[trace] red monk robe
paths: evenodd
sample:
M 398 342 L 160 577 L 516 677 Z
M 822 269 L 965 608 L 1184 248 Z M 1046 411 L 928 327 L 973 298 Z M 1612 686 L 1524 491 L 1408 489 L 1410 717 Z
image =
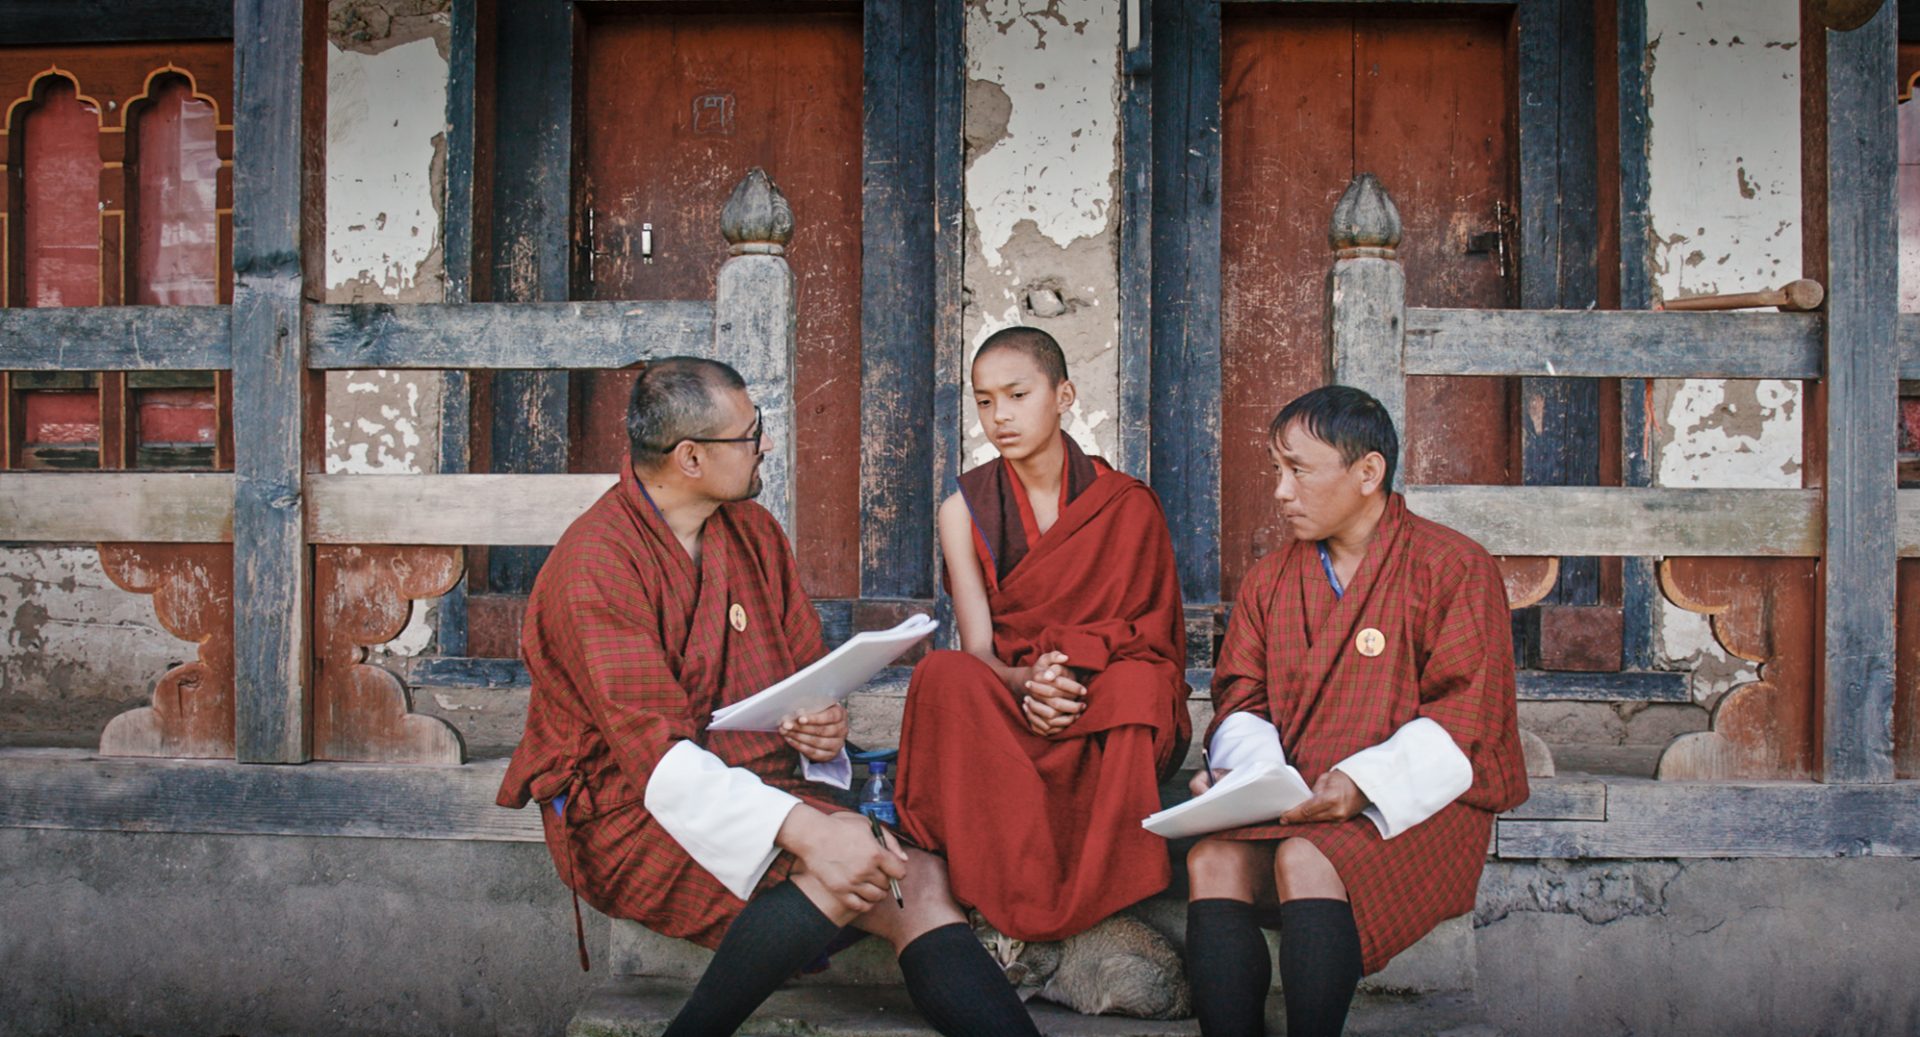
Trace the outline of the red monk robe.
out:
M 1036 735 L 1026 725 L 1018 698 L 981 659 L 961 651 L 933 652 L 915 668 L 903 721 L 897 802 L 903 831 L 920 845 L 946 854 L 953 893 L 1007 935 L 1024 940 L 1063 939 L 1166 887 L 1171 878 L 1166 843 L 1140 827 L 1140 820 L 1160 808 L 1157 783 L 1179 765 L 1191 732 L 1186 706 L 1184 620 L 1170 537 L 1157 498 L 1146 485 L 1087 456 L 1063 433 L 1067 456 L 1058 519 L 1040 535 L 1022 486 L 1003 459 L 976 467 L 960 477 L 960 488 L 974 519 L 975 545 L 987 583 L 995 655 L 1008 666 L 1026 666 L 1047 650 L 1064 652 L 1070 667 L 1089 672 L 1085 712 L 1055 738 Z
M 817 615 L 803 591 L 787 540 L 773 516 L 752 501 L 724 504 L 706 521 L 698 569 L 627 469 L 618 483 L 567 529 L 545 564 L 530 595 L 521 650 L 534 684 L 525 733 L 512 758 L 496 802 L 513 808 L 565 794 L 564 820 L 546 805 L 540 811 L 548 844 L 561 879 L 604 915 L 636 920 L 656 932 L 714 947 L 745 903 L 693 859 L 647 810 L 642 799 L 654 767 L 678 740 L 692 740 L 724 761 L 825 811 L 839 810 L 798 776 L 799 755 L 775 732 L 706 732 L 711 714 L 780 680 L 824 654 Z M 794 858 L 782 851 L 756 887 L 766 889 L 788 877 Z
M 1443 920 L 1473 909 L 1495 815 L 1526 800 L 1528 787 L 1517 727 L 1509 614 L 1501 575 L 1491 557 L 1472 539 L 1409 512 L 1401 495 L 1392 494 L 1367 553 L 1343 596 L 1336 598 L 1315 544 L 1297 540 L 1257 563 L 1240 590 L 1214 676 L 1216 716 L 1208 737 L 1232 714 L 1249 710 L 1275 724 L 1287 757 L 1309 784 L 1357 752 L 1378 746 L 1418 717 L 1437 722 L 1472 765 L 1472 783 L 1466 792 L 1425 820 L 1387 840 L 1364 815 L 1337 823 L 1255 825 L 1220 833 L 1221 837 L 1246 840 L 1309 839 L 1332 862 L 1348 892 L 1361 940 L 1364 972 L 1373 973 Z M 1356 650 L 1356 636 L 1371 627 L 1385 635 L 1385 649 L 1372 658 Z

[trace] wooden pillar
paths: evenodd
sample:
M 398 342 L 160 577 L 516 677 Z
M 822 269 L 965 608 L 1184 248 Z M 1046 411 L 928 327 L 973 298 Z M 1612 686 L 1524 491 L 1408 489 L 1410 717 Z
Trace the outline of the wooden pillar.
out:
M 310 564 L 305 539 L 303 445 L 310 403 L 302 299 L 318 280 L 318 216 L 322 211 L 326 4 L 320 1 L 236 0 L 234 8 L 235 88 L 233 255 L 235 278 L 232 312 L 235 445 L 234 537 L 236 756 L 242 762 L 303 763 L 310 755 L 309 678 Z
M 721 230 L 729 244 L 729 257 L 716 276 L 714 322 L 714 355 L 727 358 L 747 382 L 773 444 L 761 467 L 763 486 L 759 501 L 790 531 L 793 515 L 794 414 L 792 393 L 796 339 L 795 281 L 784 252 L 793 235 L 794 221 L 790 205 L 762 169 L 750 170 L 722 209 Z
M 1337 257 L 1329 281 L 1329 334 L 1333 382 L 1366 390 L 1385 406 L 1401 439 L 1406 442 L 1406 392 L 1402 361 L 1405 308 L 1405 276 L 1396 252 L 1403 231 L 1400 216 L 1390 196 L 1372 173 L 1361 173 L 1354 178 L 1334 209 L 1329 240 Z
M 1893 781 L 1892 730 L 1894 683 L 1896 560 L 1896 451 L 1899 348 L 1897 338 L 1897 145 L 1895 106 L 1896 4 L 1888 0 L 1866 24 L 1843 31 L 1822 28 L 1806 45 L 1824 47 L 1826 354 L 1823 407 L 1812 408 L 1825 422 L 1826 549 L 1822 565 L 1821 746 L 1824 780 L 1833 784 Z

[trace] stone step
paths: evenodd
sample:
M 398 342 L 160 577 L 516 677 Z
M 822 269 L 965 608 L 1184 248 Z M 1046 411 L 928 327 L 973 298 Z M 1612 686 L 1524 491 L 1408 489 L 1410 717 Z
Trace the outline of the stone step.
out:
M 1477 978 L 1475 943 L 1470 917 L 1464 915 L 1445 922 L 1394 959 L 1386 969 L 1363 980 L 1360 989 L 1370 993 L 1404 995 L 1474 994 Z M 712 956 L 710 951 L 685 941 L 660 936 L 632 921 L 614 920 L 609 945 L 609 972 L 615 976 L 693 982 L 703 973 Z M 903 982 L 890 946 L 871 937 L 835 955 L 828 970 L 794 980 L 793 987 L 894 987 Z M 1184 949 L 1185 903 L 1179 896 L 1161 895 L 1126 911 L 1152 926 L 1178 949 Z M 1269 955 L 1277 953 L 1278 934 L 1268 932 Z M 1278 967 L 1273 972 L 1278 990 Z
M 935 1032 L 922 1021 L 902 987 L 790 986 L 775 993 L 739 1032 L 748 1035 L 806 1035 L 810 1037 L 924 1037 Z M 1470 996 L 1451 994 L 1408 996 L 1364 994 L 1356 998 L 1345 1032 L 1352 1037 L 1500 1037 Z M 684 1002 L 693 984 L 682 980 L 628 977 L 609 981 L 576 1013 L 566 1030 L 568 1037 L 657 1037 Z M 1105 1016 L 1086 1016 L 1036 999 L 1027 1005 L 1039 1031 L 1049 1037 L 1195 1037 L 1199 1029 L 1193 1020 L 1154 1021 Z M 1268 1031 L 1284 1034 L 1284 1014 L 1279 997 L 1268 999 Z

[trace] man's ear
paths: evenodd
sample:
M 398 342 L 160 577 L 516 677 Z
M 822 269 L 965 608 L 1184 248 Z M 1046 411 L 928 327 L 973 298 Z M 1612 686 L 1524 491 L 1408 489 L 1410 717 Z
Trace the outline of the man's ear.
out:
M 676 471 L 687 479 L 699 479 L 703 471 L 702 458 L 698 451 L 698 445 L 688 440 L 683 440 L 677 444 L 669 455 L 668 464 Z
M 1377 451 L 1371 451 L 1357 462 L 1361 479 L 1361 490 L 1363 494 L 1370 494 L 1381 490 L 1386 468 L 1383 455 Z
M 1063 413 L 1070 408 L 1077 398 L 1077 391 L 1071 380 L 1064 380 L 1055 388 L 1057 408 Z

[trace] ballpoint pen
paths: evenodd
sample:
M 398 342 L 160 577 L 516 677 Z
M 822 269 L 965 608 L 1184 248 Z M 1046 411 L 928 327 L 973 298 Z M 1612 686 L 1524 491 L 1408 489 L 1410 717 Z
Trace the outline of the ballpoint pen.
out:
M 868 818 L 874 838 L 885 848 L 886 845 L 884 830 L 877 818 L 868 814 Z M 904 901 L 898 880 L 888 877 L 888 884 L 890 891 L 898 906 L 904 909 Z
M 1210 789 L 1216 780 L 1210 761 L 1210 755 L 1206 747 L 1202 746 L 1201 751 L 1203 766 L 1207 774 Z

